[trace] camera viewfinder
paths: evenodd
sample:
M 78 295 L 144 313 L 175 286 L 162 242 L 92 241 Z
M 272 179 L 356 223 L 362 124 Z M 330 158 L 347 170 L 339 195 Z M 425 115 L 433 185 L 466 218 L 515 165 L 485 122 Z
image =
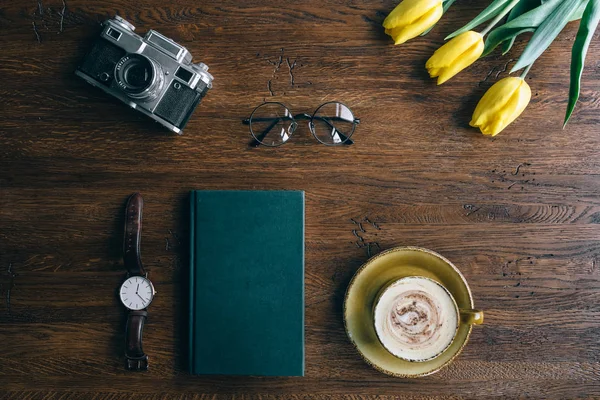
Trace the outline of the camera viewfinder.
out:
M 187 83 L 188 83 L 193 76 L 193 73 L 185 69 L 186 68 L 179 67 L 176 72 L 175 74 L 178 78 Z

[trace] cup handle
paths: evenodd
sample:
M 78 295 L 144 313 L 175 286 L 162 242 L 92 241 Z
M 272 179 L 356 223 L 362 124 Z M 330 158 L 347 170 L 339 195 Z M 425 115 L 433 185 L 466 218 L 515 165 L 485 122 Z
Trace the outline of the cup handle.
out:
M 461 321 L 466 324 L 471 325 L 481 325 L 484 320 L 484 315 L 483 311 L 474 309 L 460 309 Z

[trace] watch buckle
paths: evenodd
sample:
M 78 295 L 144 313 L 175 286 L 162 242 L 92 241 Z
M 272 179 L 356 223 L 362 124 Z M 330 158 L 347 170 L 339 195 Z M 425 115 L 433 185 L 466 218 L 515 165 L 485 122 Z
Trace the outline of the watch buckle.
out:
M 149 356 L 145 355 L 141 357 L 132 357 L 126 356 L 126 369 L 132 371 L 147 371 L 148 369 L 148 357 Z

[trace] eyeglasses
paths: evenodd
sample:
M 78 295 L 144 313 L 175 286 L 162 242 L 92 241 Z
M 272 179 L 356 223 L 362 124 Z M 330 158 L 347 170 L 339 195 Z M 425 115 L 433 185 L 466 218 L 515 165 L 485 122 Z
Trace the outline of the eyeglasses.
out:
M 278 102 L 265 102 L 254 109 L 250 117 L 242 122 L 249 125 L 250 132 L 254 139 L 253 145 L 261 144 L 270 147 L 276 147 L 288 142 L 298 126 L 296 120 L 303 119 L 309 120 L 308 126 L 312 134 L 317 141 L 327 146 L 350 145 L 354 143 L 351 138 L 356 127 L 361 121 L 354 116 L 349 107 L 339 102 L 328 102 L 320 105 L 312 115 L 306 114 L 293 115 L 289 109 L 283 104 Z

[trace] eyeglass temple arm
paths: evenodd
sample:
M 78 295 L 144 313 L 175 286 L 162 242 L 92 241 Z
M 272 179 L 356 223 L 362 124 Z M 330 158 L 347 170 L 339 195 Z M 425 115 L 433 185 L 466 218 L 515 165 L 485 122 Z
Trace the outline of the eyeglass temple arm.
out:
M 299 114 L 293 117 L 296 119 L 304 118 L 305 119 L 311 119 L 315 118 L 317 119 L 324 120 L 341 121 L 348 122 L 348 120 L 344 118 L 338 117 L 326 117 L 314 116 L 304 113 L 303 114 Z M 360 119 L 356 118 L 355 119 L 351 121 L 356 124 L 360 124 Z
M 253 121 L 260 122 L 265 122 L 274 120 L 278 121 L 284 119 L 284 117 L 270 117 L 268 118 L 253 118 Z M 295 119 L 309 119 L 313 118 L 311 115 L 303 113 L 305 114 L 298 114 L 293 117 Z M 341 121 L 346 121 L 348 120 L 338 117 L 331 117 L 327 120 Z M 244 119 L 242 122 L 247 125 L 250 123 L 250 119 Z M 357 118 L 352 121 L 357 124 L 360 124 L 360 119 Z M 324 117 L 320 117 L 316 116 L 315 118 L 322 120 L 326 120 Z M 285 119 L 290 119 L 290 117 L 286 117 Z
M 316 116 L 313 117 L 311 116 L 308 117 L 312 119 L 317 119 L 322 121 L 326 123 L 329 127 L 336 131 L 342 139 L 343 140 L 343 144 L 347 145 L 351 145 L 355 143 L 351 140 L 351 139 L 338 129 L 329 122 L 329 120 L 334 120 L 347 121 L 347 120 L 337 117 L 328 118 Z M 360 120 L 356 119 L 353 121 L 358 124 L 360 122 L 355 122 Z
M 258 134 L 255 134 L 254 141 L 251 143 L 255 145 L 259 144 L 272 129 L 276 126 L 279 121 L 286 119 L 291 119 L 291 117 L 271 117 L 269 118 L 252 118 L 253 121 L 258 122 L 265 122 L 272 121 L 270 125 L 266 127 L 264 131 Z M 244 119 L 242 122 L 247 125 L 251 124 L 250 123 L 250 119 Z
M 291 115 L 286 117 L 274 117 L 262 118 L 252 117 L 252 121 L 255 122 L 263 122 L 274 121 L 278 122 L 282 120 L 288 119 L 292 119 Z M 251 123 L 249 118 L 242 120 L 242 123 L 247 125 Z
M 262 141 L 265 137 L 278 123 L 280 119 L 275 119 L 264 131 L 256 135 L 256 139 L 260 142 L 262 142 Z
M 338 117 L 332 117 L 328 118 L 317 116 L 312 116 L 303 112 L 302 114 L 298 114 L 294 116 L 294 119 L 316 119 L 320 120 L 324 122 L 338 133 L 343 140 L 343 144 L 350 145 L 354 144 L 354 142 L 329 122 L 329 120 L 342 121 L 346 121 L 348 120 Z M 358 119 L 354 119 L 354 123 L 358 124 L 361 121 Z

